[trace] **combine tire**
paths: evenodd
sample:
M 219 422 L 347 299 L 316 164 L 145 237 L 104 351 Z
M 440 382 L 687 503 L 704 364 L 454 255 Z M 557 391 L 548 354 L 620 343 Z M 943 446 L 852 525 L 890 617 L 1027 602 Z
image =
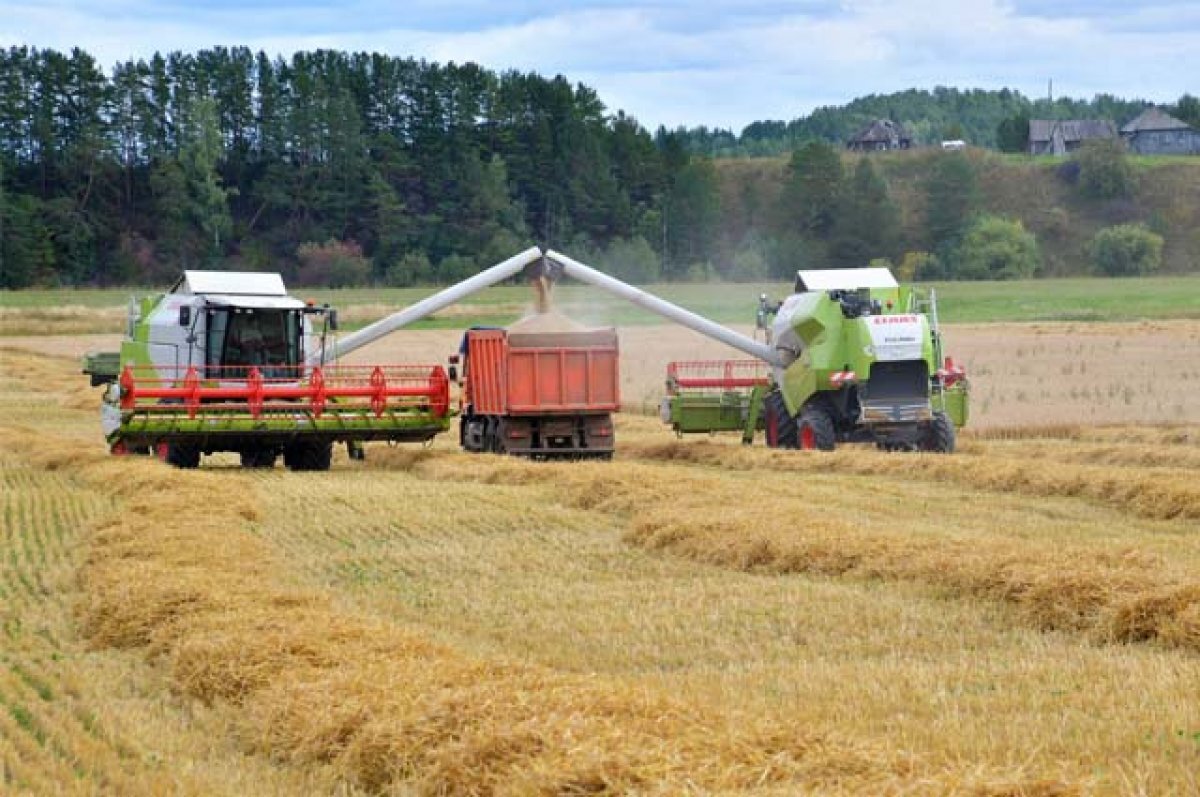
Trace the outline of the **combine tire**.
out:
M 284 464 L 293 471 L 326 471 L 330 469 L 332 454 L 332 442 L 327 441 L 319 442 L 308 441 L 293 444 L 284 449 Z
M 934 413 L 933 418 L 925 433 L 920 446 L 921 450 L 942 453 L 951 453 L 955 450 L 956 438 L 955 429 L 953 424 L 945 413 L 939 411 Z
M 831 451 L 835 449 L 836 435 L 832 417 L 826 409 L 818 405 L 811 405 L 803 409 L 798 423 L 798 446 L 804 450 L 814 450 Z
M 260 448 L 240 452 L 240 460 L 243 468 L 256 469 L 269 469 L 274 467 L 277 455 L 275 449 L 271 448 Z
M 165 456 L 165 461 L 176 468 L 185 469 L 194 469 L 199 466 L 201 455 L 200 447 L 184 444 L 172 443 L 167 445 Z
M 793 449 L 798 446 L 797 427 L 795 418 L 788 412 L 786 405 L 779 391 L 773 391 L 766 396 L 763 408 L 766 444 L 770 448 L 784 448 Z

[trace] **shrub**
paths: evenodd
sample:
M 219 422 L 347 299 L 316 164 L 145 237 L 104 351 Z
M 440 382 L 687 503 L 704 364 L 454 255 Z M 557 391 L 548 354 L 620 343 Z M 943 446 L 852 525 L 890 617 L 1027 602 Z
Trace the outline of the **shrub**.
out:
M 297 276 L 300 284 L 335 288 L 364 285 L 369 281 L 372 273 L 370 260 L 363 256 L 361 247 L 353 241 L 345 242 L 331 239 L 323 244 L 305 243 L 298 247 L 297 254 L 300 265 Z
M 1010 220 L 994 216 L 981 216 L 971 225 L 958 248 L 957 266 L 951 276 L 963 279 L 1014 279 L 1032 276 L 1041 265 L 1041 255 L 1036 239 L 1018 220 Z
M 414 251 L 408 253 L 398 262 L 388 268 L 385 275 L 385 281 L 389 286 L 402 287 L 428 283 L 433 277 L 433 268 L 427 255 L 422 251 Z
M 919 279 L 929 279 L 939 277 L 941 268 L 936 256 L 931 253 L 920 251 L 911 251 L 905 253 L 895 271 L 896 278 L 902 282 L 909 282 Z
M 1141 224 L 1122 224 L 1103 229 L 1095 235 L 1088 248 L 1088 255 L 1094 272 L 1108 276 L 1123 276 L 1144 274 L 1158 269 L 1161 264 L 1163 238 Z
M 643 284 L 659 280 L 661 269 L 660 257 L 643 237 L 636 236 L 630 239 L 614 239 L 598 256 L 598 261 L 602 270 L 619 279 L 629 282 Z
M 1133 182 L 1132 169 L 1127 160 L 1124 145 L 1121 141 L 1113 139 L 1087 141 L 1079 150 L 1076 159 L 1079 164 L 1079 185 L 1084 194 L 1094 199 L 1112 199 L 1128 196 L 1131 191 Z

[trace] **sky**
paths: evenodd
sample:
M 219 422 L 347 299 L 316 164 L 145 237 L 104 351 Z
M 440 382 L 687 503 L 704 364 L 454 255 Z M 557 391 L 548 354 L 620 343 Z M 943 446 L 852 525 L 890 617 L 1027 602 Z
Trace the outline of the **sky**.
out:
M 145 0 L 0 0 L 0 46 L 25 45 L 63 50 L 80 47 L 105 65 L 173 50 L 194 51 L 216 45 L 242 45 L 278 56 L 315 48 L 368 51 L 564 76 L 595 88 L 610 111 L 623 110 L 649 128 L 704 125 L 739 130 L 756 119 L 795 119 L 822 105 L 840 105 L 867 94 L 940 86 L 994 89 L 1009 87 L 1032 97 L 1046 96 L 1052 80 L 1054 95 L 1089 98 L 1100 92 L 1170 104 L 1186 91 L 1200 96 L 1200 0 L 1041 0 L 924 0 L 920 2 L 776 0 L 581 0 L 509 0 L 495 4 L 478 0 L 349 0 L 336 4 L 314 0 L 211 0 L 164 2 Z

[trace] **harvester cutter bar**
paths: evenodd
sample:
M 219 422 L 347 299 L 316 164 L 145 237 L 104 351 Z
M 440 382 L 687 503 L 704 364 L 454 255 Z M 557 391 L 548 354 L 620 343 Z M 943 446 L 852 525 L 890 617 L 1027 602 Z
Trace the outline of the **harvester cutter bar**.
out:
M 127 365 L 119 377 L 121 414 L 196 419 L 200 417 L 241 417 L 256 421 L 272 414 L 294 417 L 301 415 L 318 422 L 327 414 L 337 418 L 374 416 L 375 420 L 405 412 L 440 419 L 449 413 L 449 379 L 442 366 L 318 366 L 311 369 L 270 367 L 236 367 L 206 368 L 203 378 L 197 366 L 184 369 L 136 368 Z
M 767 364 L 761 360 L 737 360 L 673 361 L 667 365 L 667 389 L 670 396 L 686 391 L 730 391 L 765 386 L 769 383 Z

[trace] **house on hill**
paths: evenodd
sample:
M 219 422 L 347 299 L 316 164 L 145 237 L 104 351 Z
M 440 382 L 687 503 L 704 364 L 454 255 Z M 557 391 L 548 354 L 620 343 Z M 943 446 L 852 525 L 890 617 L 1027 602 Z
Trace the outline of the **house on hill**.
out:
M 888 119 L 878 119 L 869 124 L 847 142 L 847 150 L 863 152 L 907 149 L 911 147 L 912 140 L 900 124 Z
M 1121 128 L 1120 133 L 1122 138 L 1131 152 L 1148 155 L 1161 155 L 1174 154 L 1193 155 L 1200 154 L 1200 132 L 1180 120 L 1173 117 L 1156 107 L 1151 106 Z
M 1034 155 L 1062 155 L 1076 150 L 1084 143 L 1091 140 L 1113 139 L 1117 137 L 1117 131 L 1114 123 L 1109 120 L 1041 120 L 1035 119 L 1029 121 L 1029 154 Z

